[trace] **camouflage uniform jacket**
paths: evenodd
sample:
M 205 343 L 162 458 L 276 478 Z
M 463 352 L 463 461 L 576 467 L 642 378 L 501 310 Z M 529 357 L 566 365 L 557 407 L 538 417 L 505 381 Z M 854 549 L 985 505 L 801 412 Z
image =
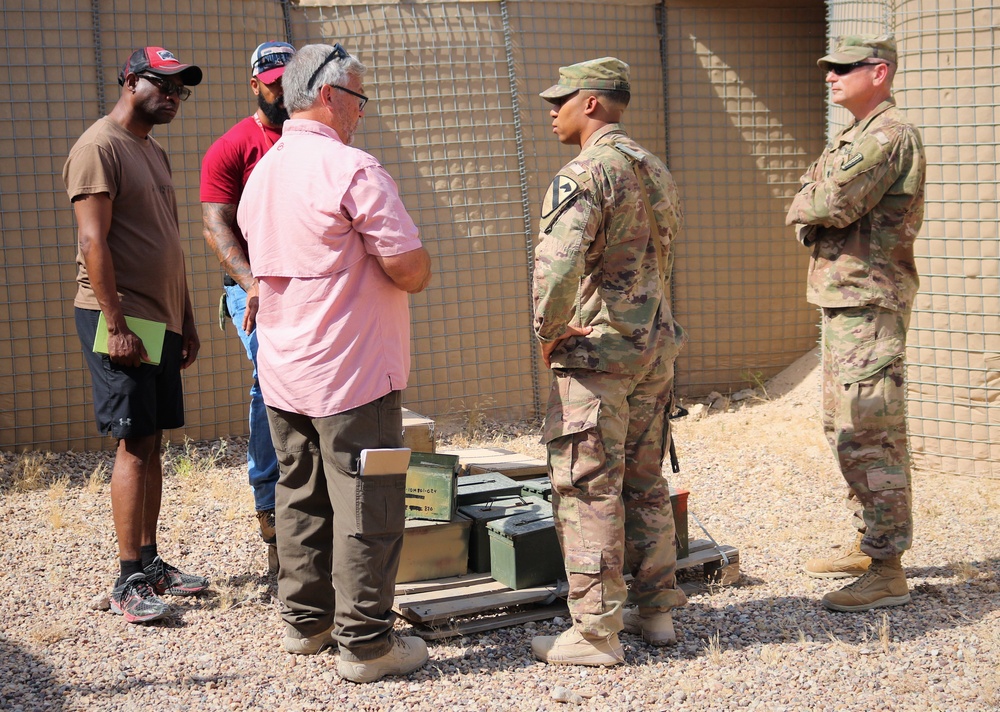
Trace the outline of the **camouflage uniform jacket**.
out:
M 923 220 L 926 161 L 918 129 L 905 122 L 891 98 L 881 103 L 871 115 L 839 132 L 802 178 L 802 186 L 793 200 L 786 222 L 803 226 L 799 238 L 812 247 L 806 300 L 820 307 L 876 306 L 895 311 L 909 311 L 919 284 L 914 258 L 913 244 Z
M 541 343 L 555 341 L 569 325 L 593 328 L 589 335 L 568 338 L 551 353 L 552 368 L 579 368 L 618 373 L 639 373 L 658 357 L 674 359 L 686 336 L 673 317 L 670 304 L 671 246 L 683 219 L 676 184 L 664 163 L 627 136 L 620 124 L 609 124 L 590 137 L 575 160 L 566 165 L 552 181 L 543 199 L 539 242 L 534 255 L 534 331 Z M 642 176 L 655 221 L 655 231 L 651 226 L 636 173 Z

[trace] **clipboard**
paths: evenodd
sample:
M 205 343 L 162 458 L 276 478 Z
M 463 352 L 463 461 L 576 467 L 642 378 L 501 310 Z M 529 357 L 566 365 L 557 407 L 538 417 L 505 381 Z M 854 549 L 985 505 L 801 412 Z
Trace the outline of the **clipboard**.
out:
M 406 474 L 409 465 L 411 448 L 381 448 L 379 449 L 361 449 L 359 464 L 359 476 L 395 475 Z
M 129 316 L 125 316 L 126 324 L 141 340 L 149 358 L 142 362 L 156 365 L 160 363 L 166 328 L 166 323 Z M 99 316 L 93 349 L 94 353 L 108 354 L 108 335 L 107 324 L 103 311 Z

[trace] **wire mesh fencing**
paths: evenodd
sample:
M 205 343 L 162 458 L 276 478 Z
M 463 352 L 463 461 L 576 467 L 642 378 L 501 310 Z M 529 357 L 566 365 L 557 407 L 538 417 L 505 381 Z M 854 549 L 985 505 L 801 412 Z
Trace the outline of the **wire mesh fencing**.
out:
M 552 176 L 577 153 L 552 137 L 547 104 L 536 95 L 556 79 L 559 66 L 611 54 L 631 64 L 633 95 L 624 125 L 646 148 L 667 159 L 685 201 L 686 225 L 676 245 L 674 312 L 691 337 L 678 362 L 678 389 L 687 395 L 733 390 L 771 376 L 815 345 L 817 316 L 804 300 L 806 257 L 782 221 L 800 174 L 822 149 L 825 133 L 847 120 L 830 109 L 815 61 L 835 33 L 890 29 L 899 37 L 902 68 L 896 83 L 899 102 L 923 129 L 929 162 L 927 222 L 918 246 L 924 280 L 911 331 L 909 380 L 912 445 L 920 463 L 950 471 L 995 474 L 997 366 L 996 114 L 996 10 L 984 2 L 767 0 L 611 0 L 607 2 L 375 2 L 368 4 L 226 0 L 197 3 L 169 0 L 154 7 L 136 0 L 45 2 L 10 1 L 3 5 L 1 58 L 12 100 L 0 107 L 0 224 L 3 234 L 0 322 L 0 449 L 97 448 L 109 444 L 94 431 L 89 387 L 73 322 L 75 227 L 61 179 L 62 164 L 75 139 L 118 100 L 117 69 L 134 47 L 159 44 L 205 69 L 205 79 L 172 123 L 154 131 L 171 158 L 202 353 L 185 378 L 188 426 L 170 436 L 203 439 L 245 433 L 250 370 L 234 332 L 214 327 L 222 273 L 202 237 L 198 185 L 200 160 L 213 140 L 256 108 L 248 86 L 250 53 L 260 41 L 339 42 L 369 66 L 364 88 L 372 99 L 354 143 L 375 155 L 395 178 L 434 261 L 434 284 L 411 300 L 413 367 L 404 405 L 440 420 L 482 413 L 498 418 L 538 417 L 549 385 L 531 334 L 530 272 L 542 194 Z

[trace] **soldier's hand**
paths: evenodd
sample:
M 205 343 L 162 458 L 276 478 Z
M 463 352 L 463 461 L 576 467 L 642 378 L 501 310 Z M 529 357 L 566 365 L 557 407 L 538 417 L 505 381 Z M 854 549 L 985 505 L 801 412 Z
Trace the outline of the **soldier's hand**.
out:
M 816 242 L 816 236 L 817 226 L 813 225 L 808 225 L 798 224 L 796 227 L 796 238 L 804 247 L 810 247 Z
M 592 327 L 583 327 L 569 325 L 561 335 L 551 342 L 540 344 L 541 354 L 546 367 L 551 367 L 551 355 L 557 346 L 567 339 L 576 336 L 584 336 L 588 335 L 593 331 Z

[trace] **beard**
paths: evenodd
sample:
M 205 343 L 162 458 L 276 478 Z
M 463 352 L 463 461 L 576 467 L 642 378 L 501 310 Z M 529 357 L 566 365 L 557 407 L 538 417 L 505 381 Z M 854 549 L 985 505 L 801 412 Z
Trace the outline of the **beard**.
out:
M 278 127 L 282 126 L 285 121 L 289 119 L 289 114 L 284 105 L 283 97 L 279 97 L 275 102 L 271 103 L 267 102 L 262 95 L 258 94 L 257 97 L 259 107 L 270 124 Z

